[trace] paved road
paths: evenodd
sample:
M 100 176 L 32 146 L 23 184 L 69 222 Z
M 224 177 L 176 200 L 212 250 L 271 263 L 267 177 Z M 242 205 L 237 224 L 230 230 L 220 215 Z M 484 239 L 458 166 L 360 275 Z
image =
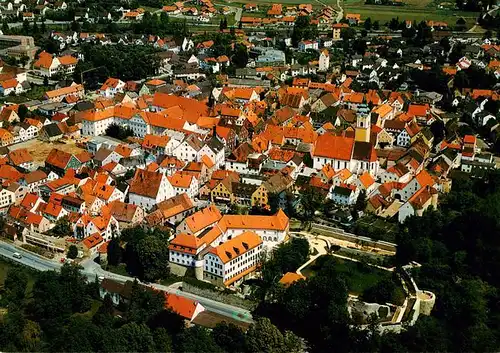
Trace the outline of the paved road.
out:
M 59 21 L 45 20 L 45 25 L 59 25 L 68 24 L 72 22 L 70 21 Z M 23 25 L 23 22 L 16 22 L 12 23 L 8 23 L 9 28 L 20 27 Z M 37 21 L 37 25 L 39 26 L 41 25 L 41 21 Z
M 56 270 L 60 269 L 61 265 L 57 263 L 51 261 L 40 257 L 24 250 L 16 247 L 10 244 L 0 241 L 0 255 L 24 265 L 41 271 L 45 271 Z M 13 253 L 17 252 L 23 255 L 21 259 L 13 258 Z
M 185 292 L 179 289 L 179 283 L 175 283 L 170 286 L 166 286 L 158 284 L 147 284 L 153 288 L 177 295 L 197 301 L 209 311 L 247 323 L 253 323 L 252 315 L 248 310 L 237 307 L 203 297 L 193 294 Z M 0 255 L 11 260 L 40 271 L 44 271 L 59 270 L 62 266 L 62 264 L 41 257 L 7 243 L 0 241 Z M 130 280 L 134 280 L 134 278 L 117 274 L 103 270 L 98 264 L 88 258 L 81 263 L 83 268 L 82 273 L 87 277 L 89 281 L 94 281 L 96 277 L 101 278 L 108 278 L 122 283 Z M 22 259 L 17 259 L 12 256 L 14 252 L 22 253 Z
M 302 270 L 308 266 L 319 257 L 327 254 L 326 246 L 327 247 L 331 246 L 328 241 L 323 239 L 317 238 L 313 236 L 306 233 L 300 232 L 291 232 L 292 237 L 304 237 L 308 240 L 310 248 L 316 249 L 317 253 L 316 255 L 312 256 L 303 264 L 297 269 L 296 273 L 302 274 Z
M 338 23 L 342 20 L 344 11 L 341 5 L 342 0 L 337 0 L 338 14 L 337 12 L 336 22 Z
M 234 9 L 235 9 L 235 23 L 237 23 L 241 20 L 242 12 L 242 8 L 240 7 L 230 7 Z

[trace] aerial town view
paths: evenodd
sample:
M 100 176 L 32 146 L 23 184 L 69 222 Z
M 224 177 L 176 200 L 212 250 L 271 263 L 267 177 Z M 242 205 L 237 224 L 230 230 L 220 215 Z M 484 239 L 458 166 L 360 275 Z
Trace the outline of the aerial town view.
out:
M 311 3 L 225 0 L 0 0 L 0 352 L 269 352 L 273 353 L 388 352 L 497 352 L 500 346 L 500 2 L 472 0 L 315 0 Z

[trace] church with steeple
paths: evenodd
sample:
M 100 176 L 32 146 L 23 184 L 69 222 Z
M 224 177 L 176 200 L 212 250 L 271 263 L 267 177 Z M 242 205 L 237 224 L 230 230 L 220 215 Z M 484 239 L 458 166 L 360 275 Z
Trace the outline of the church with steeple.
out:
M 357 111 L 356 122 L 354 137 L 345 134 L 337 135 L 333 133 L 326 133 L 318 137 L 312 152 L 313 166 L 316 169 L 321 169 L 328 164 L 336 171 L 346 169 L 355 174 L 360 174 L 367 172 L 374 176 L 378 175 L 379 168 L 379 164 L 376 152 L 374 147 L 370 141 L 371 133 L 371 119 L 369 113 L 362 109 Z

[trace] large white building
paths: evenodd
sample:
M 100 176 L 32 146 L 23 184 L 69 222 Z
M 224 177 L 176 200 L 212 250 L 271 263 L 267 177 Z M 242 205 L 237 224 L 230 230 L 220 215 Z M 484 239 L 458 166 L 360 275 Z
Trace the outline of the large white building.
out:
M 225 242 L 218 246 L 210 248 L 204 257 L 204 279 L 212 282 L 218 285 L 230 286 L 246 278 L 257 269 L 257 267 L 261 260 L 261 253 L 263 249 L 263 243 L 261 237 L 252 231 L 247 231 Z
M 177 235 L 170 243 L 170 262 L 183 266 L 197 268 L 205 273 L 204 278 L 220 284 L 229 285 L 254 271 L 258 255 L 263 249 L 270 249 L 287 240 L 289 228 L 289 219 L 281 209 L 273 216 L 247 215 L 222 215 L 214 204 L 193 214 L 180 223 L 177 228 Z M 240 253 L 233 256 L 226 261 L 220 255 L 217 263 L 214 257 L 220 249 L 232 249 L 238 247 Z M 249 238 L 252 242 L 258 244 L 258 250 L 253 251 L 255 247 L 250 245 L 249 241 L 243 241 L 239 243 L 234 243 L 235 239 L 243 240 Z M 207 255 L 206 250 L 209 247 L 218 249 L 215 254 L 211 251 L 212 255 Z M 225 266 L 223 273 L 221 266 Z M 248 255 L 242 255 L 248 251 Z M 219 266 L 214 266 L 216 262 Z M 234 244 L 230 246 L 226 244 Z
M 203 259 L 198 257 L 202 250 L 206 249 L 206 244 L 196 236 L 192 234 L 181 233 L 176 236 L 169 244 L 169 261 L 173 263 L 188 267 L 203 267 Z
M 0 191 L 0 212 L 4 209 L 5 209 L 12 204 L 14 204 L 16 200 L 15 193 L 5 188 L 1 188 Z
M 324 72 L 325 72 L 328 70 L 329 66 L 329 59 L 330 61 L 329 53 L 327 49 L 323 49 L 320 54 L 318 66 L 319 71 Z
M 114 78 L 108 78 L 102 86 L 99 91 L 99 93 L 105 97 L 112 97 L 118 93 L 119 93 L 123 92 L 125 87 L 126 83 L 118 79 Z
M 193 161 L 198 161 L 201 157 L 201 151 L 204 145 L 203 141 L 200 140 L 196 135 L 192 134 L 187 137 L 173 152 L 173 155 L 179 160 L 188 162 Z

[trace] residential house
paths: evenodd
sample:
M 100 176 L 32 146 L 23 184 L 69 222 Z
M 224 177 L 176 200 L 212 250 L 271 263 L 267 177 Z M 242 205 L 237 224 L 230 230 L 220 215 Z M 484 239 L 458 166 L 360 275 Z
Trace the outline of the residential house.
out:
M 199 188 L 199 183 L 198 178 L 190 173 L 178 171 L 172 175 L 168 177 L 168 179 L 173 188 L 175 195 L 179 195 L 185 193 L 191 198 L 193 198 L 198 194 Z
M 145 210 L 150 210 L 160 202 L 166 200 L 175 195 L 174 189 L 165 175 L 157 172 L 153 172 L 145 170 L 137 169 L 131 184 L 129 192 L 129 202 L 134 205 L 140 206 Z
M 111 215 L 119 222 L 121 229 L 132 227 L 136 225 L 141 224 L 145 217 L 145 213 L 142 207 L 133 204 L 127 203 L 117 200 L 116 200 L 109 203 L 108 206 L 110 210 Z
M 68 169 L 78 169 L 82 164 L 75 156 L 71 154 L 61 150 L 54 148 L 50 152 L 45 161 L 45 167 L 49 170 L 55 173 L 60 176 L 64 175 Z
M 282 208 L 286 208 L 286 191 L 290 189 L 294 182 L 293 178 L 288 175 L 281 172 L 278 172 L 260 185 L 252 195 L 252 206 L 265 208 L 270 210 L 272 206 Z M 271 203 L 277 203 L 274 205 Z

